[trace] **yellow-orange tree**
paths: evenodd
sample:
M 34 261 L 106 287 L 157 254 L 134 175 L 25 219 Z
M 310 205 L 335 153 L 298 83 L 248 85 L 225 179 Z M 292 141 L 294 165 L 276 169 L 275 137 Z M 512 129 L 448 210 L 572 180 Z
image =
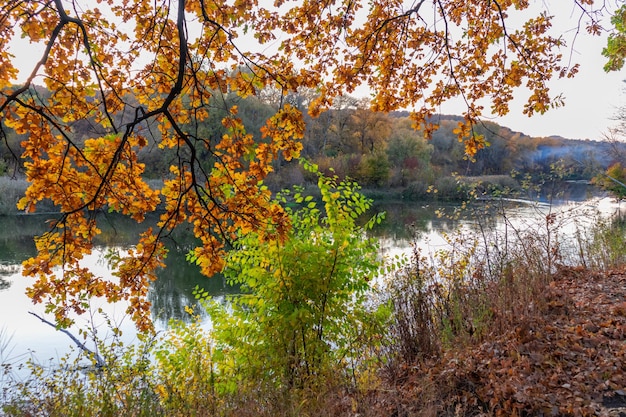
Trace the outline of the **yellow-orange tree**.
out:
M 539 11 L 532 19 L 522 12 L 529 7 L 529 0 L 296 0 L 82 0 L 5 0 L 0 7 L 0 116 L 5 124 L 30 138 L 23 144 L 26 172 L 30 186 L 18 207 L 31 212 L 44 197 L 51 200 L 62 212 L 51 231 L 37 240 L 38 255 L 24 263 L 24 273 L 37 278 L 28 292 L 35 302 L 45 302 L 60 324 L 67 325 L 69 311 L 83 312 L 85 298 L 102 295 L 111 300 L 128 299 L 138 327 L 150 328 L 146 291 L 165 254 L 161 241 L 164 234 L 186 221 L 191 224 L 200 243 L 194 252 L 206 276 L 222 269 L 225 247 L 238 231 L 255 230 L 265 220 L 288 228 L 288 220 L 261 184 L 279 153 L 288 159 L 298 156 L 304 126 L 299 110 L 283 103 L 262 129 L 263 140 L 255 144 L 232 108 L 222 122 L 229 132 L 221 137 L 200 137 L 197 126 L 209 116 L 211 95 L 237 92 L 242 98 L 270 87 L 284 95 L 304 87 L 319 92 L 307 111 L 315 115 L 332 103 L 333 98 L 366 84 L 372 93 L 372 109 L 380 111 L 411 107 L 415 121 L 429 131 L 435 127 L 425 123 L 443 101 L 461 97 L 468 107 L 458 131 L 470 154 L 484 145 L 479 137 L 471 134 L 471 125 L 479 119 L 487 102 L 495 114 L 504 115 L 517 87 L 527 100 L 523 111 L 530 115 L 560 103 L 561 97 L 550 95 L 546 82 L 553 77 L 571 77 L 578 68 L 561 62 L 564 41 L 550 34 L 551 17 Z M 163 200 L 166 204 L 157 229 L 147 229 L 127 255 L 116 260 L 116 280 L 106 280 L 81 267 L 78 261 L 89 252 L 99 231 L 94 213 L 102 209 L 115 210 L 140 221 Z M 150 145 L 175 150 L 176 156 L 162 190 L 151 189 L 141 176 L 145 167 L 136 159 L 138 150 Z M 600 31 L 595 9 L 604 9 L 592 0 L 571 0 L 571 4 L 591 33 Z M 34 53 L 20 38 L 42 46 L 43 51 L 20 80 L 16 75 L 22 58 Z M 93 136 L 86 140 L 77 140 L 72 132 L 77 123 L 91 124 Z

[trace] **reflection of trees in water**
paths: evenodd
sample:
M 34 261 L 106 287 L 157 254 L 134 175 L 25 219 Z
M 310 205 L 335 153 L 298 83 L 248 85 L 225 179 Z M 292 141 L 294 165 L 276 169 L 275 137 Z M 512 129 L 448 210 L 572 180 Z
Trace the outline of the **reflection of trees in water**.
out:
M 386 219 L 371 231 L 372 235 L 378 237 L 394 238 L 398 240 L 415 239 L 434 230 L 450 232 L 456 230 L 461 223 L 467 224 L 470 228 L 479 221 L 481 227 L 495 227 L 502 214 L 513 207 L 520 206 L 513 200 L 504 198 L 481 201 L 474 201 L 460 209 L 461 203 L 448 203 L 428 201 L 416 201 L 376 202 L 369 215 L 380 212 L 386 212 Z M 544 185 L 540 193 L 530 192 L 516 197 L 526 200 L 528 204 L 552 202 L 556 204 L 571 201 L 576 202 L 585 201 L 592 197 L 597 196 L 598 189 L 590 186 L 587 182 L 567 181 L 555 181 Z
M 0 278 L 0 291 L 8 289 L 11 285 L 11 282 L 3 277 L 1 275 Z
M 156 321 L 164 322 L 172 318 L 184 319 L 188 316 L 183 307 L 196 305 L 192 290 L 198 285 L 216 296 L 235 291 L 225 285 L 222 277 L 207 278 L 200 275 L 198 267 L 186 261 L 185 256 L 189 249 L 196 246 L 192 232 L 181 228 L 172 235 L 169 247 L 170 251 L 166 262 L 168 267 L 159 272 L 159 278 L 151 287 L 149 298 L 153 305 L 153 314 Z M 53 214 L 48 215 L 30 215 L 0 216 L 0 278 L 0 291 L 10 289 L 12 282 L 8 278 L 12 275 L 19 273 L 23 261 L 36 254 L 33 236 L 40 235 L 50 229 L 46 219 L 57 217 Z M 96 241 L 97 245 L 104 247 L 125 247 L 136 241 L 136 237 L 147 225 L 137 223 L 122 216 L 103 213 L 98 216 L 102 232 Z M 156 223 L 157 218 L 147 218 L 147 224 Z
M 158 280 L 152 283 L 148 297 L 152 305 L 152 313 L 154 321 L 163 323 L 171 319 L 180 319 L 185 320 L 190 317 L 185 310 L 186 305 L 192 307 L 198 305 L 192 292 L 196 286 L 207 291 L 213 296 L 219 296 L 238 291 L 234 288 L 226 285 L 222 276 L 206 277 L 200 274 L 199 266 L 189 263 L 186 259 L 186 251 L 179 246 L 179 250 L 171 246 L 166 262 L 167 267 L 158 272 Z M 196 312 L 203 313 L 198 308 Z
M 4 262 L 0 262 L 0 291 L 8 289 L 12 283 L 8 278 L 8 277 L 18 273 L 20 270 L 21 265 L 19 264 Z
M 385 219 L 371 231 L 371 236 L 390 238 L 398 240 L 406 240 L 419 239 L 424 233 L 428 233 L 434 229 L 450 231 L 455 230 L 459 224 L 459 219 L 453 217 L 452 215 L 456 206 L 452 205 L 442 205 L 430 202 L 420 202 L 416 201 L 411 203 L 403 202 L 381 203 L 375 204 L 369 215 L 381 212 L 386 212 Z M 444 214 L 442 217 L 438 217 L 436 213 L 438 210 Z

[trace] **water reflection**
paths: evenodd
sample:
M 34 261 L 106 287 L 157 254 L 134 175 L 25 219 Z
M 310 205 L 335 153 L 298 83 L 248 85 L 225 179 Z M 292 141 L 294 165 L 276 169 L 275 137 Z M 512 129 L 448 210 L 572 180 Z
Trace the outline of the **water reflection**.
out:
M 385 219 L 371 231 L 371 235 L 375 237 L 382 237 L 400 241 L 405 240 L 410 240 L 416 237 L 429 234 L 433 229 L 445 231 L 451 231 L 456 229 L 462 220 L 462 217 L 456 218 L 453 215 L 458 206 L 453 205 L 433 204 L 426 204 L 418 202 L 399 202 L 378 203 L 373 206 L 372 213 L 386 212 Z M 442 213 L 441 217 L 437 214 Z
M 236 292 L 235 288 L 228 286 L 221 274 L 208 278 L 200 274 L 200 270 L 198 266 L 187 261 L 185 255 L 187 251 L 170 244 L 168 246 L 169 252 L 166 262 L 166 268 L 158 272 L 158 280 L 152 284 L 148 297 L 152 305 L 152 312 L 154 321 L 163 325 L 170 319 L 188 319 L 189 315 L 185 311 L 185 306 L 194 307 L 197 303 L 192 292 L 197 285 L 214 296 L 218 296 Z
M 0 254 L 0 265 L 5 266 L 19 264 L 24 260 L 35 255 L 36 251 L 33 239 L 34 235 L 42 233 L 46 229 L 45 221 L 48 217 L 39 216 L 20 215 L 16 216 L 0 216 Z
M 163 326 L 170 318 L 183 319 L 189 317 L 185 312 L 185 306 L 193 306 L 196 302 L 193 295 L 194 287 L 199 286 L 214 295 L 222 295 L 236 291 L 224 283 L 223 277 L 218 276 L 210 279 L 201 275 L 198 266 L 189 263 L 185 258 L 187 252 L 198 244 L 190 229 L 181 228 L 166 238 L 165 242 L 169 251 L 165 268 L 157 272 L 158 280 L 152 284 L 149 294 L 149 299 L 153 305 L 153 318 Z M 37 254 L 33 237 L 44 233 L 49 230 L 50 219 L 55 219 L 54 215 L 15 215 L 13 216 L 0 216 L 0 259 L 0 291 L 10 290 L 13 280 L 27 280 L 21 276 L 21 262 Z M 102 213 L 98 219 L 102 233 L 95 240 L 93 264 L 106 273 L 108 269 L 104 255 L 110 250 L 123 250 L 136 243 L 139 235 L 149 226 L 156 224 L 157 217 L 147 218 L 143 224 L 138 224 L 131 219 L 119 215 Z
M 43 326 L 26 313 L 30 310 L 42 313 L 43 306 L 33 306 L 24 294 L 25 288 L 32 281 L 21 276 L 20 269 L 21 262 L 35 254 L 33 236 L 43 234 L 48 228 L 46 220 L 53 216 L 29 216 L 0 216 L 0 316 L 5 317 L 5 325 L 10 333 L 15 329 L 16 334 L 13 341 L 20 346 L 15 350 L 23 352 L 34 347 L 46 355 L 54 349 L 66 348 L 70 344 L 65 337 Z M 506 212 L 507 216 L 525 219 L 537 212 L 535 207 L 505 206 L 503 201 L 495 202 L 481 202 L 458 216 L 454 205 L 395 202 L 375 205 L 371 213 L 386 211 L 386 219 L 371 231 L 371 235 L 379 239 L 384 254 L 390 255 L 407 253 L 410 243 L 416 241 L 430 250 L 437 250 L 446 246 L 441 232 L 453 232 L 462 226 L 471 232 L 495 226 L 499 218 L 496 213 Z M 221 276 L 207 278 L 201 275 L 198 266 L 188 263 L 185 257 L 189 250 L 197 245 L 191 230 L 182 228 L 166 238 L 166 244 L 169 250 L 165 269 L 158 271 L 158 280 L 152 284 L 148 297 L 153 306 L 152 312 L 157 328 L 165 328 L 169 319 L 188 319 L 185 307 L 195 305 L 193 290 L 197 285 L 215 296 L 237 292 L 234 288 L 227 286 Z M 104 214 L 100 220 L 102 235 L 98 237 L 96 250 L 86 261 L 101 274 L 109 273 L 105 255 L 108 250 L 122 250 L 136 243 L 139 234 L 151 224 L 156 223 L 156 219 L 147 219 L 145 224 L 138 224 L 124 217 Z M 111 310 L 117 308 L 118 315 L 124 315 L 125 305 L 107 306 Z M 132 324 L 129 319 L 124 319 L 128 334 L 132 334 Z M 85 327 L 88 317 L 82 317 L 77 326 Z M 609 205 L 607 210 L 612 210 L 616 205 Z M 436 213 L 445 213 L 440 218 Z
M 0 260 L 0 291 L 8 290 L 12 283 L 11 277 L 16 274 L 20 272 L 21 268 L 20 264 L 4 260 Z
M 506 212 L 509 216 L 528 217 L 535 208 L 504 201 L 479 202 L 458 214 L 458 206 L 447 204 L 393 202 L 374 205 L 371 213 L 386 211 L 386 219 L 369 233 L 380 240 L 384 254 L 405 253 L 411 242 L 418 241 L 432 248 L 438 249 L 445 244 L 440 234 L 454 232 L 462 225 L 470 231 L 494 228 L 501 217 L 497 214 Z M 169 319 L 184 319 L 188 317 L 184 307 L 196 305 L 193 290 L 197 286 L 216 296 L 237 292 L 235 288 L 229 287 L 221 276 L 210 278 L 202 276 L 198 266 L 187 262 L 186 253 L 198 244 L 190 229 L 181 228 L 166 238 L 166 245 L 169 250 L 165 269 L 158 271 L 158 280 L 152 284 L 149 294 L 149 300 L 153 306 L 152 314 L 155 321 L 163 328 Z M 22 215 L 18 216 L 0 216 L 0 268 L 0 292 L 12 291 L 11 286 L 14 281 L 26 279 L 19 274 L 21 262 L 35 254 L 34 235 L 39 235 L 47 231 L 49 215 Z M 144 224 L 138 224 L 128 218 L 116 215 L 102 214 L 99 219 L 102 233 L 96 240 L 97 252 L 104 254 L 110 248 L 124 249 L 136 243 L 139 234 L 149 226 L 156 223 L 157 218 L 148 218 Z M 98 267 L 105 275 L 108 271 L 104 257 L 100 256 Z

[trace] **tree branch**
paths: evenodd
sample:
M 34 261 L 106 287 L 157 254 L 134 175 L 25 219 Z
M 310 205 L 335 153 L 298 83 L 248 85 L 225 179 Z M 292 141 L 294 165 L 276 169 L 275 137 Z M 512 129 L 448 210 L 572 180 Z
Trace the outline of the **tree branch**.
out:
M 60 328 L 53 323 L 47 320 L 35 313 L 29 310 L 29 313 L 37 318 L 44 323 L 67 335 L 78 347 L 80 349 L 94 359 L 96 363 L 96 368 L 102 368 L 106 366 L 106 362 L 98 353 L 91 350 L 83 343 L 66 329 Z

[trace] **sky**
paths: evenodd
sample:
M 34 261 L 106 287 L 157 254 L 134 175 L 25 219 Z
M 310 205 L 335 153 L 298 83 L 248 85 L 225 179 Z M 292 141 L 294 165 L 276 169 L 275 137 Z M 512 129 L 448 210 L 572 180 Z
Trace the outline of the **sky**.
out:
M 580 71 L 574 79 L 552 80 L 549 84 L 554 95 L 562 94 L 565 99 L 565 107 L 552 109 L 543 115 L 535 115 L 530 118 L 522 114 L 523 99 L 518 99 L 511 104 L 511 112 L 505 117 L 490 118 L 486 114 L 484 118 L 528 135 L 540 137 L 555 135 L 573 139 L 583 139 L 600 140 L 609 129 L 618 123 L 615 119 L 618 109 L 626 106 L 626 70 L 606 74 L 602 68 L 606 60 L 600 53 L 606 44 L 606 36 L 597 37 L 588 35 L 582 31 L 573 42 L 579 16 L 572 0 L 531 0 L 531 4 L 548 9 L 548 13 L 555 16 L 553 31 L 553 35 L 565 37 L 568 47 L 562 51 L 567 60 L 571 55 L 572 63 L 580 63 Z M 25 79 L 33 64 L 40 58 L 43 47 L 36 45 L 20 45 L 29 49 L 28 57 L 23 65 L 20 77 Z M 461 114 L 464 109 L 461 105 L 450 104 L 442 106 L 440 112 L 444 114 Z M 605 0 L 609 6 L 614 8 L 622 4 L 625 0 Z M 518 89 L 518 97 L 527 96 L 527 92 Z M 15 54 L 19 57 L 24 54 Z
M 534 4 L 547 8 L 549 14 L 554 16 L 552 36 L 563 36 L 568 46 L 563 51 L 564 57 L 580 65 L 579 73 L 572 79 L 551 80 L 549 84 L 551 92 L 555 95 L 562 94 L 565 99 L 565 107 L 550 110 L 542 115 L 534 115 L 530 118 L 521 112 L 525 100 L 517 99 L 511 106 L 511 112 L 504 117 L 484 118 L 530 136 L 543 137 L 555 135 L 573 139 L 582 139 L 601 140 L 604 134 L 608 133 L 609 128 L 616 126 L 616 115 L 619 108 L 626 107 L 626 69 L 617 72 L 607 73 L 602 69 L 607 59 L 600 54 L 606 45 L 607 34 L 600 36 L 592 36 L 587 34 L 584 29 L 576 36 L 579 14 L 572 0 L 535 0 Z M 607 0 L 606 5 L 614 9 L 623 4 L 624 0 Z M 518 97 L 529 96 L 524 90 L 518 90 Z M 455 110 L 453 105 L 449 110 L 454 113 L 461 113 Z M 441 113 L 448 113 L 447 108 Z M 608 27 L 608 17 L 605 23 Z
M 564 79 L 551 82 L 551 92 L 562 93 L 565 99 L 565 107 L 552 109 L 543 115 L 535 115 L 530 118 L 522 114 L 520 102 L 506 117 L 492 119 L 494 122 L 533 136 L 546 136 L 557 135 L 573 139 L 587 139 L 598 140 L 611 128 L 617 124 L 616 115 L 619 108 L 626 107 L 626 70 L 608 73 L 602 69 L 606 60 L 600 53 L 606 44 L 606 37 L 583 36 L 576 39 L 573 61 L 580 63 L 580 72 L 572 79 Z

